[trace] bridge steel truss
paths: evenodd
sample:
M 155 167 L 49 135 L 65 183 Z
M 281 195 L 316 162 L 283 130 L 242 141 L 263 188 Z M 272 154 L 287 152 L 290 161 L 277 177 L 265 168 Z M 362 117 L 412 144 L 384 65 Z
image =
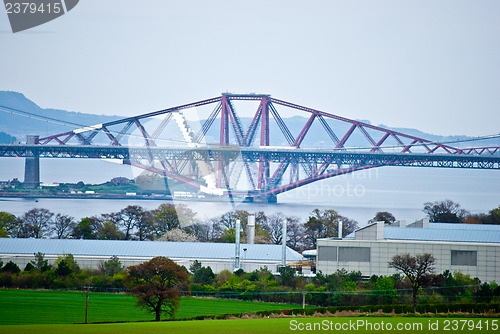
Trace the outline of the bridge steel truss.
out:
M 271 197 L 286 191 L 320 180 L 356 171 L 383 166 L 404 166 L 491 169 L 500 169 L 500 146 L 462 148 L 425 139 L 273 98 L 269 95 L 257 94 L 223 94 L 218 97 L 75 130 L 38 139 L 37 145 L 0 145 L 0 156 L 62 157 L 81 158 L 117 158 L 128 164 L 183 182 L 199 189 L 206 183 L 197 175 L 188 175 L 187 170 L 192 168 L 196 161 L 203 161 L 215 175 L 217 188 L 232 188 L 229 179 L 238 179 L 240 173 L 246 173 L 248 189 L 233 189 L 237 192 Z M 214 105 L 213 110 L 203 122 L 198 133 L 186 128 L 183 147 L 166 147 L 159 145 L 159 140 L 174 115 L 207 105 Z M 307 120 L 297 135 L 293 135 L 279 108 L 307 115 Z M 302 147 L 314 124 L 323 130 L 326 143 L 326 149 L 314 149 Z M 253 101 L 257 106 L 248 125 L 244 126 L 240 115 L 236 112 L 235 103 Z M 277 134 L 271 132 L 271 122 L 276 123 L 280 138 L 284 138 L 288 146 L 271 147 L 271 138 Z M 134 130 L 139 133 L 143 143 L 142 147 L 129 146 L 126 139 Z M 356 136 L 365 140 L 362 148 L 349 148 L 349 141 Z M 218 144 L 206 145 L 207 135 L 210 131 L 218 133 Z M 109 141 L 104 145 L 95 142 L 96 135 L 104 136 Z M 150 130 L 146 125 L 153 118 L 162 120 Z M 332 121 L 343 126 L 333 127 Z

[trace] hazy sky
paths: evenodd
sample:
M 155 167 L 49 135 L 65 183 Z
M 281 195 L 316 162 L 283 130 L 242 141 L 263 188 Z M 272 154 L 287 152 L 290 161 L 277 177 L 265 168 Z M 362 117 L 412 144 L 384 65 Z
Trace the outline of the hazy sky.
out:
M 217 96 L 222 92 L 246 93 L 251 92 L 268 93 L 277 98 L 355 119 L 368 119 L 373 123 L 401 127 L 412 127 L 436 134 L 488 135 L 500 132 L 500 1 L 436 1 L 334 1 L 275 1 L 253 1 L 82 0 L 73 10 L 56 20 L 21 33 L 12 34 L 5 12 L 0 12 L 0 90 L 17 90 L 42 106 L 99 114 L 133 115 Z

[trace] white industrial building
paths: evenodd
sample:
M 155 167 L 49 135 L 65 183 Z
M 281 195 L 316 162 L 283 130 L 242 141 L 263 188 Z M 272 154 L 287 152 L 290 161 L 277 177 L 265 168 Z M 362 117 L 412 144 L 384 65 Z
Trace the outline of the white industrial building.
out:
M 46 258 L 52 265 L 59 255 L 72 254 L 81 268 L 96 268 L 100 262 L 108 260 L 113 256 L 117 256 L 124 266 L 128 266 L 138 264 L 147 261 L 156 256 L 164 256 L 187 268 L 196 260 L 200 261 L 203 266 L 210 266 L 215 273 L 227 269 L 232 271 L 235 267 L 235 259 L 239 255 L 239 267 L 247 272 L 266 267 L 272 272 L 276 272 L 283 260 L 283 254 L 285 253 L 287 263 L 299 261 L 303 259 L 302 255 L 287 247 L 284 253 L 281 245 L 257 244 L 240 244 L 238 253 L 234 243 L 173 242 L 149 241 L 123 241 L 101 240 L 55 239 L 20 239 L 0 238 L 0 259 L 5 263 L 13 260 L 22 270 L 30 261 L 34 260 L 34 254 L 40 252 L 44 254 Z
M 390 225 L 379 222 L 373 223 L 359 229 L 344 238 L 336 238 L 318 239 L 317 244 L 317 270 L 329 275 L 344 267 L 348 271 L 360 271 L 364 276 L 381 275 L 391 275 L 397 272 L 393 269 L 388 267 L 388 263 L 394 255 L 406 253 L 413 255 L 429 253 L 436 257 L 435 273 L 439 274 L 446 270 L 453 272 L 458 271 L 487 282 L 493 281 L 500 282 L 500 226 L 492 225 L 430 223 L 426 218 L 407 225 L 403 220 Z

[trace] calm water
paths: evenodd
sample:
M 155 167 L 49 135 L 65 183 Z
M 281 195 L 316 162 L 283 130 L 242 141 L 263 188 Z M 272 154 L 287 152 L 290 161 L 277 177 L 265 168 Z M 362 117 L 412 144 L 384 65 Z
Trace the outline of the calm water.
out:
M 235 203 L 236 208 L 250 211 L 281 212 L 287 215 L 294 215 L 306 220 L 309 213 L 315 208 L 336 210 L 341 214 L 358 221 L 362 226 L 379 211 L 390 211 L 399 219 L 414 220 L 424 217 L 422 210 L 424 202 L 450 199 L 461 204 L 463 208 L 474 213 L 486 212 L 500 205 L 500 172 L 491 170 L 442 169 L 436 168 L 386 167 L 322 181 L 279 195 L 277 204 L 251 204 Z M 47 208 L 53 212 L 67 214 L 77 218 L 117 211 L 130 204 L 140 205 L 147 209 L 154 209 L 164 202 L 154 200 L 48 199 L 31 199 L 9 198 L 0 200 L 0 210 L 19 215 L 33 208 Z M 41 161 L 41 178 L 43 182 L 70 182 L 101 183 L 117 176 L 133 177 L 138 173 L 130 167 L 101 161 L 82 160 L 46 159 Z M 219 215 L 232 209 L 232 204 L 225 202 L 199 202 L 178 201 L 174 203 L 183 203 L 196 212 L 199 219 L 205 219 Z M 7 180 L 16 177 L 23 180 L 24 160 L 20 159 L 1 158 L 0 163 L 0 180 Z

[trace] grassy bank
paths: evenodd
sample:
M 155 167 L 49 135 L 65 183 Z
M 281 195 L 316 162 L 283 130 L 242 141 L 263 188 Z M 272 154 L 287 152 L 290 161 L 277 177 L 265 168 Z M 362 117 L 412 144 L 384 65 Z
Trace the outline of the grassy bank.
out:
M 85 292 L 50 291 L 40 290 L 0 290 L 0 325 L 37 324 L 64 324 L 83 323 L 85 312 Z M 112 322 L 135 321 L 148 321 L 154 319 L 153 315 L 148 314 L 136 306 L 136 301 L 132 296 L 123 294 L 90 293 L 88 312 L 88 322 Z M 190 318 L 198 316 L 213 316 L 224 314 L 270 310 L 279 310 L 295 308 L 299 308 L 299 305 L 266 303 L 246 301 L 186 297 L 182 299 L 176 318 Z
M 427 334 L 451 331 L 462 333 L 498 333 L 498 328 L 492 328 L 494 321 L 499 322 L 495 319 L 475 319 L 453 318 L 442 319 L 426 318 L 380 317 L 365 318 L 347 317 L 337 317 L 333 318 L 285 318 L 218 320 L 202 321 L 186 321 L 151 323 L 100 324 L 80 325 L 34 325 L 2 326 L 0 329 L 13 334 L 21 333 L 44 334 L 52 333 L 97 334 L 111 334 L 118 333 L 123 334 L 134 333 L 149 334 L 166 332 L 187 334 L 194 333 L 212 334 L 227 333 L 236 333 L 240 334 L 255 333 L 271 334 L 297 332 L 314 332 L 323 331 L 327 332 L 348 333 L 354 332 L 362 334 L 375 333 L 410 333 Z M 458 330 L 453 330 L 454 323 L 458 326 Z M 485 328 L 487 320 L 489 328 Z M 482 328 L 477 327 L 480 322 Z

